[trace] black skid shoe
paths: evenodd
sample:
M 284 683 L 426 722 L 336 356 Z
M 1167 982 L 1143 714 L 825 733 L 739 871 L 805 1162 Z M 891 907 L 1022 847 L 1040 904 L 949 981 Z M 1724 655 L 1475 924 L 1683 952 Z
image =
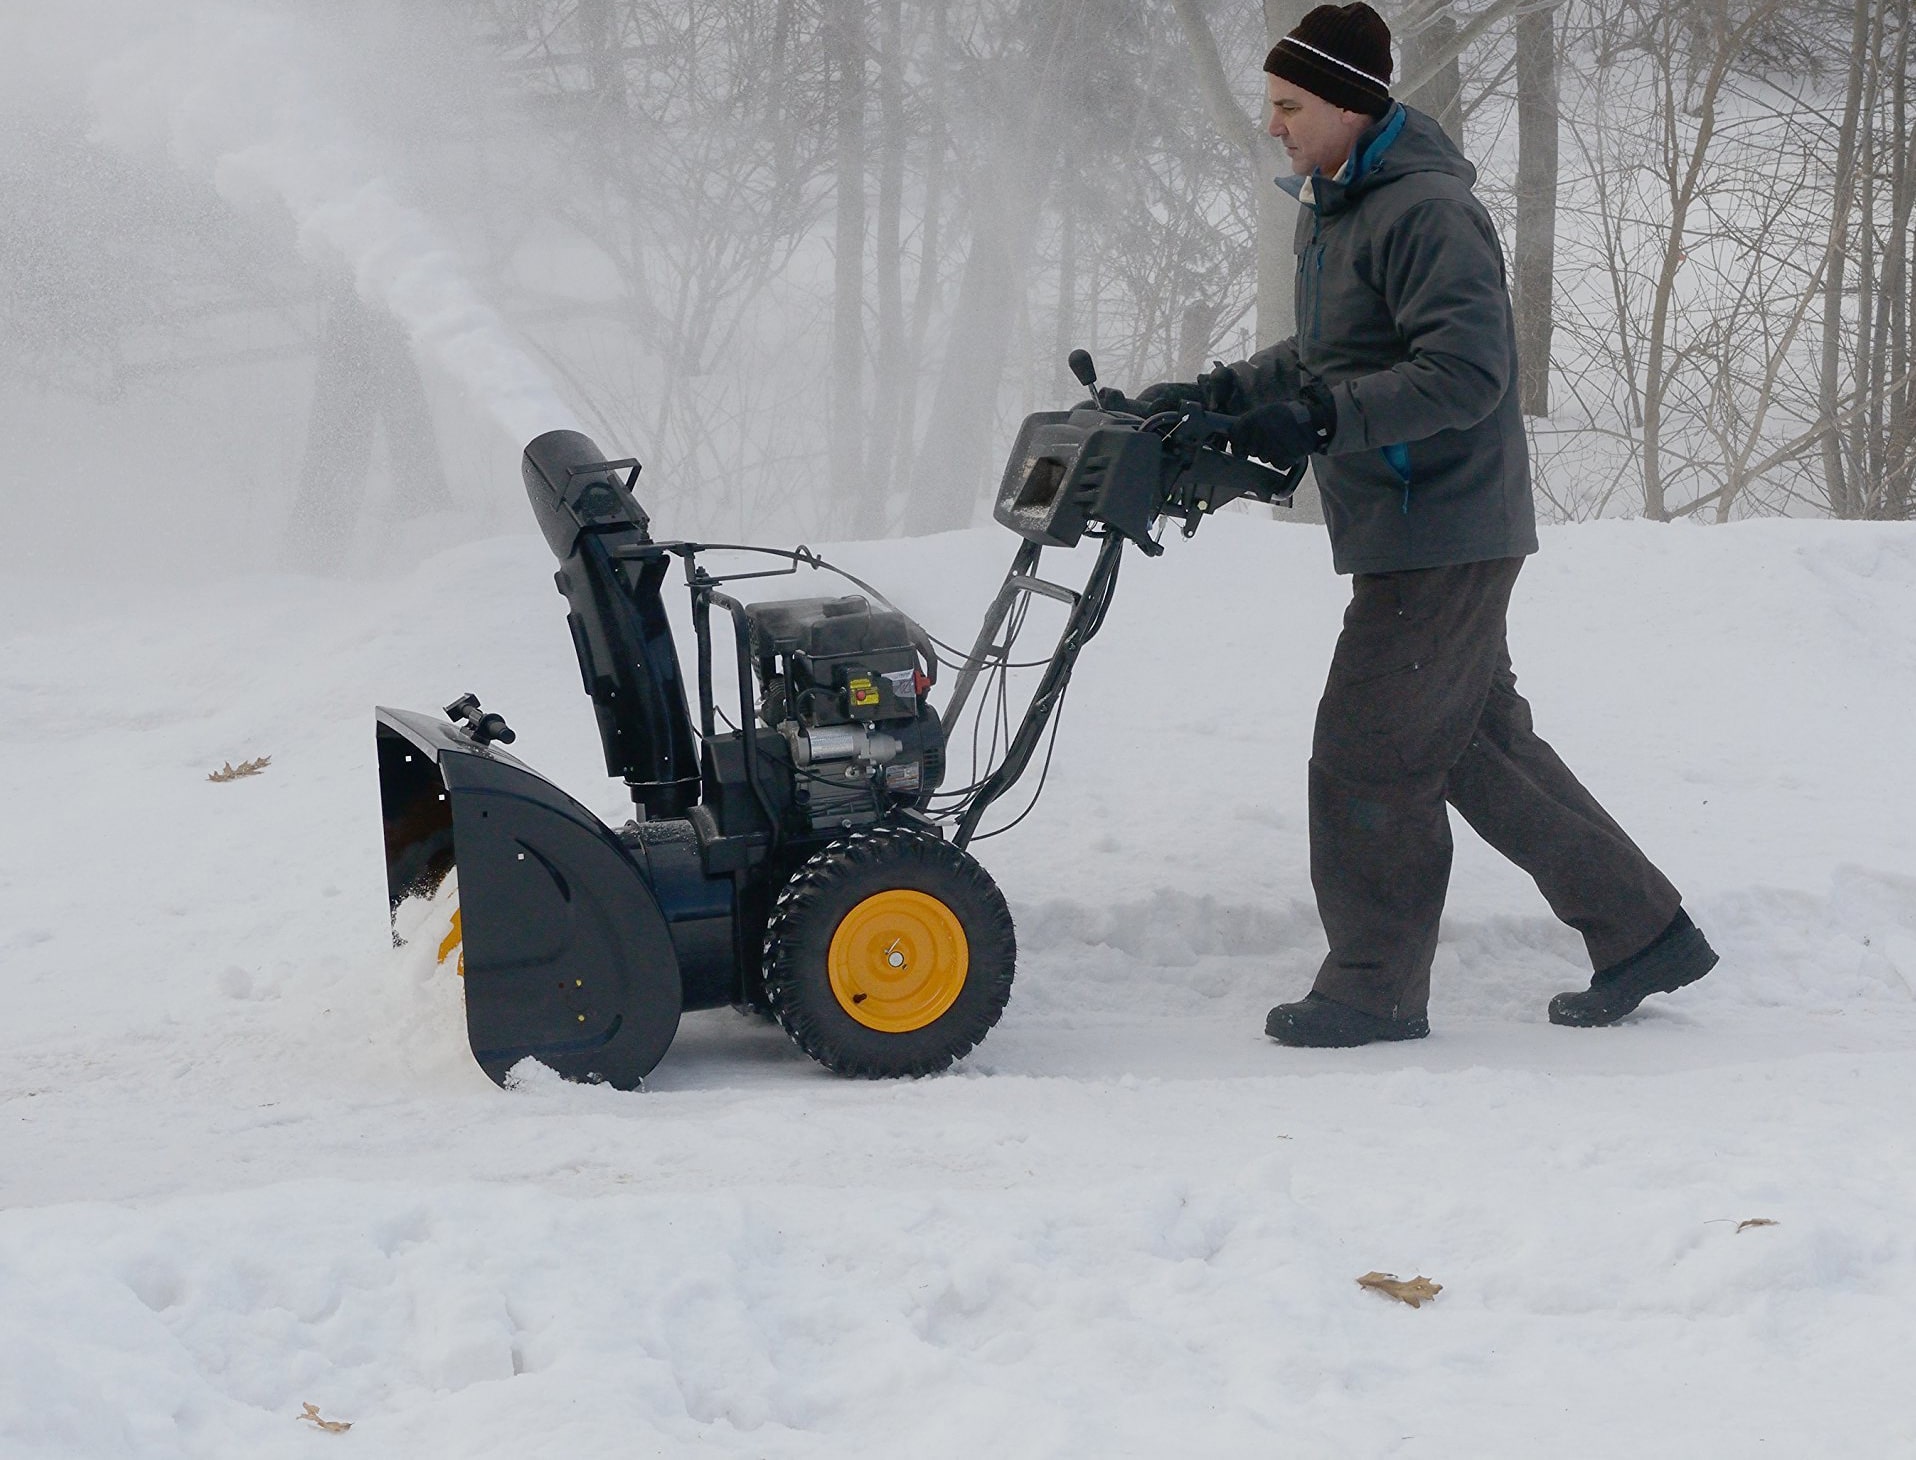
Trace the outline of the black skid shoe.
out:
M 1614 1024 L 1636 1009 L 1643 999 L 1654 993 L 1671 992 L 1700 979 L 1716 965 L 1719 957 L 1687 914 L 1680 910 L 1669 926 L 1645 950 L 1593 974 L 1589 990 L 1557 994 L 1547 1008 L 1551 1023 L 1573 1027 L 1599 1027 Z
M 1400 1041 L 1424 1038 L 1430 1033 L 1427 1018 L 1420 1016 L 1402 1019 L 1377 1017 L 1312 992 L 1301 1001 L 1275 1006 L 1268 1015 L 1264 1032 L 1279 1043 L 1294 1047 L 1353 1047 L 1380 1041 Z

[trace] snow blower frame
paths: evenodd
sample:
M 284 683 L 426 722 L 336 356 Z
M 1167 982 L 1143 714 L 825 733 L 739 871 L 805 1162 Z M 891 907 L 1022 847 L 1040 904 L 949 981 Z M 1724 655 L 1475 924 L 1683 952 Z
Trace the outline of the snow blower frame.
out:
M 772 1014 L 805 1052 L 838 1074 L 876 1077 L 930 1074 L 971 1050 L 998 1020 L 1010 993 L 1016 956 L 1013 920 L 995 883 L 967 850 L 987 809 L 1019 780 L 1056 715 L 1078 654 L 1104 622 L 1126 542 L 1156 556 L 1161 523 L 1177 519 L 1188 537 L 1205 515 L 1233 500 L 1288 501 L 1304 464 L 1280 472 L 1221 451 L 1229 420 L 1194 408 L 1142 418 L 1084 408 L 1027 417 L 1003 474 L 994 515 L 1023 539 L 940 716 L 928 699 L 940 665 L 935 641 L 873 589 L 807 551 L 654 540 L 634 490 L 639 463 L 610 460 L 580 432 L 552 431 L 527 445 L 521 470 L 537 521 L 561 566 L 556 578 L 610 774 L 629 786 L 636 816 L 616 830 L 502 748 L 516 739 L 504 719 L 465 694 L 438 716 L 378 707 L 376 736 L 391 915 L 410 897 L 434 897 L 455 873 L 457 908 L 440 957 L 459 952 L 470 1047 L 495 1082 L 529 1056 L 569 1078 L 636 1088 L 671 1046 L 682 1012 L 727 1005 Z M 941 796 L 948 737 L 981 686 L 994 680 L 999 707 L 984 774 Z M 720 590 L 730 583 L 796 573 L 801 565 L 840 573 L 863 594 L 745 604 Z M 660 587 L 676 561 L 691 598 L 699 719 L 696 736 Z M 1016 666 L 1010 656 L 1033 595 L 1065 604 L 1066 617 L 1049 659 Z M 714 609 L 730 618 L 738 715 L 721 730 L 713 673 Z M 1085 583 L 1075 590 L 1037 576 L 1045 548 L 1074 548 L 1086 537 L 1101 541 Z M 1003 707 L 1007 669 L 1043 668 L 1015 732 Z M 776 570 L 714 574 L 698 560 L 718 551 L 785 558 Z M 1075 352 L 1072 367 L 1097 396 L 1089 358 Z

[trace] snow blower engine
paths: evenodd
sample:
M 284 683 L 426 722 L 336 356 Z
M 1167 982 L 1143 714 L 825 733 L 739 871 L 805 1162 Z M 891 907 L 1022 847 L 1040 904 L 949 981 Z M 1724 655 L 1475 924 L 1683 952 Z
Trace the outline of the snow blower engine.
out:
M 1206 514 L 1237 498 L 1287 502 L 1304 464 L 1280 472 L 1222 451 L 1229 420 L 1191 407 L 1143 419 L 1091 406 L 1027 418 L 1003 474 L 994 515 L 1023 539 L 941 713 L 930 703 L 940 661 L 935 641 L 873 589 L 807 550 L 656 540 L 634 492 L 639 463 L 610 460 L 580 432 L 552 431 L 527 445 L 521 470 L 536 519 L 555 556 L 575 654 L 598 721 L 607 772 L 630 788 L 635 817 L 615 829 L 502 748 L 516 739 L 505 720 L 467 693 L 438 716 L 379 707 L 375 717 L 389 896 L 397 943 L 402 903 L 429 898 L 446 926 L 439 956 L 462 973 L 469 1045 L 483 1070 L 501 1084 L 518 1061 L 533 1057 L 565 1077 L 636 1088 L 669 1049 L 683 1011 L 729 1005 L 774 1016 L 804 1052 L 839 1074 L 878 1077 L 933 1073 L 973 1048 L 999 1019 L 1014 980 L 1015 932 L 1002 894 L 967 849 L 986 810 L 1021 777 L 1054 718 L 1079 652 L 1103 623 L 1126 542 L 1156 556 L 1161 523 L 1177 519 L 1188 537 Z M 1006 673 L 1023 666 L 1041 670 L 1021 721 L 963 787 L 943 793 L 948 734 L 972 704 L 1001 703 Z M 801 567 L 839 573 L 860 594 L 745 603 L 721 590 L 736 582 L 795 574 Z M 661 587 L 676 564 L 690 596 L 698 710 L 696 734 Z M 1063 604 L 1065 621 L 1049 658 L 1020 666 L 1011 657 L 1032 596 Z M 1080 588 L 1039 577 L 1042 552 L 1100 544 Z M 722 717 L 715 680 L 714 636 L 728 623 L 736 718 Z M 747 553 L 784 560 L 771 570 L 712 572 L 699 560 Z M 1082 350 L 1070 362 L 1096 402 L 1095 372 Z

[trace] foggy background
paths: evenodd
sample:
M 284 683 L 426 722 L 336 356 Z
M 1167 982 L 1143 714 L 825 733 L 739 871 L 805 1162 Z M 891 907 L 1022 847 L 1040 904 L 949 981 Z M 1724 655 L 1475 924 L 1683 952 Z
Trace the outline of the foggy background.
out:
M 515 458 L 531 435 L 570 425 L 646 465 L 639 491 L 661 534 L 824 540 L 935 532 L 978 519 L 1018 416 L 1078 399 L 1063 356 L 1086 345 L 1108 385 L 1190 376 L 1288 333 L 1294 204 L 1270 184 L 1283 156 L 1261 133 L 1262 55 L 1309 6 L 1247 0 L 229 0 L 176 4 L 0 2 L 0 569 L 52 574 L 384 573 L 457 541 L 530 529 Z M 1910 0 L 1825 3 L 1481 0 L 1382 7 L 1397 35 L 1397 94 L 1441 117 L 1475 163 L 1510 257 L 1543 515 L 1908 517 L 1913 481 Z

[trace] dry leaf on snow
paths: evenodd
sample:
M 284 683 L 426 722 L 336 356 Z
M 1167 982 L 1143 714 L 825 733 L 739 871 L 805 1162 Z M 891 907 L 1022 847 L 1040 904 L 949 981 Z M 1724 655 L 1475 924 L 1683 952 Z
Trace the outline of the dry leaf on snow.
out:
M 1422 1302 L 1434 1299 L 1442 1290 L 1442 1285 L 1420 1275 L 1408 1281 L 1399 1279 L 1393 1275 L 1372 1271 L 1356 1279 L 1359 1285 L 1379 1292 L 1417 1309 Z
M 271 757 L 263 756 L 255 759 L 244 761 L 236 767 L 229 762 L 224 763 L 222 768 L 207 775 L 207 781 L 221 783 L 260 774 L 271 764 Z
M 334 1433 L 345 1432 L 351 1428 L 351 1422 L 324 1419 L 314 1404 L 303 1403 L 303 1412 L 300 1418 L 311 1423 L 321 1430 Z
M 1780 1225 L 1775 1219 L 1763 1218 L 1754 1218 L 1741 1221 L 1734 1230 L 1739 1233 L 1749 1228 L 1766 1227 Z

